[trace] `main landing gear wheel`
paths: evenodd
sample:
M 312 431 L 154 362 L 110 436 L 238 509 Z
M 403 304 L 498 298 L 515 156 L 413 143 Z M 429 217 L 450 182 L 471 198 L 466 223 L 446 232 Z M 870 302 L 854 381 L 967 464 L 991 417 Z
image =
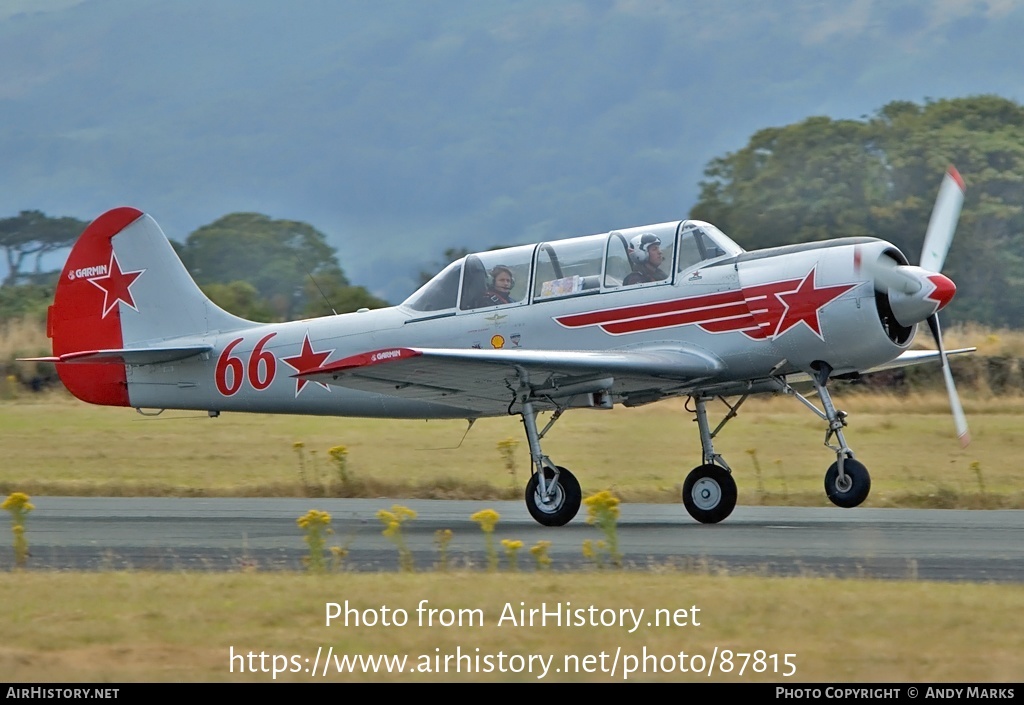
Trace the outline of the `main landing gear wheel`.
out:
M 685 507 L 691 516 L 698 521 L 705 524 L 718 523 L 730 515 L 734 508 L 737 500 L 737 490 L 735 482 L 730 472 L 716 464 L 706 464 L 694 468 L 688 475 L 683 485 L 682 498 Z
M 582 501 L 582 492 L 578 481 L 572 473 L 563 467 L 558 466 L 559 473 L 557 486 L 547 498 L 541 496 L 539 485 L 539 477 L 537 473 L 533 474 L 527 483 L 525 497 L 528 510 L 533 518 L 543 526 L 563 526 L 573 519 L 578 512 Z M 545 485 L 554 479 L 554 471 L 545 467 Z
M 863 464 L 852 458 L 845 458 L 844 463 L 844 478 L 839 478 L 838 462 L 832 464 L 826 472 L 824 483 L 826 493 L 830 501 L 840 507 L 849 508 L 859 506 L 868 496 L 871 484 L 869 473 Z

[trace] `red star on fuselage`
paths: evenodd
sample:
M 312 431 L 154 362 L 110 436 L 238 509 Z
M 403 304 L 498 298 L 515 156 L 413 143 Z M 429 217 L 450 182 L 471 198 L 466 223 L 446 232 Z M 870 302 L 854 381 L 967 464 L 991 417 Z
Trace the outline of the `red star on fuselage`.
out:
M 785 307 L 785 309 L 773 336 L 777 338 L 791 328 L 802 322 L 823 341 L 819 315 L 820 309 L 857 285 L 847 284 L 828 286 L 819 288 L 815 286 L 815 277 L 816 267 L 812 267 L 811 271 L 803 279 L 795 291 L 774 294 Z
M 281 360 L 299 373 L 318 368 L 334 353 L 334 349 L 324 352 L 315 352 L 310 342 L 307 331 L 304 338 L 300 355 L 280 358 Z M 296 397 L 310 380 L 298 378 L 296 382 Z M 317 381 L 317 384 L 330 391 L 330 387 L 325 383 Z
M 116 256 L 112 250 L 110 262 L 107 273 L 101 276 L 89 278 L 88 281 L 104 292 L 104 303 L 101 317 L 104 318 L 116 305 L 119 300 L 137 312 L 139 310 L 134 301 L 130 288 L 146 269 L 129 272 L 122 272 Z

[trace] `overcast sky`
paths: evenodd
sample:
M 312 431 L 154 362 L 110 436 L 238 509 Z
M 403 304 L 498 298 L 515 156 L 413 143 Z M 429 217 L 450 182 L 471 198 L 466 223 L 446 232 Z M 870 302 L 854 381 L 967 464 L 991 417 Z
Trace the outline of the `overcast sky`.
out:
M 0 218 L 28 208 L 90 220 L 111 206 L 132 205 L 150 212 L 175 240 L 230 212 L 248 211 L 308 222 L 328 235 L 349 278 L 396 302 L 412 291 L 420 268 L 431 268 L 447 246 L 484 247 L 579 235 L 685 217 L 697 197 L 702 171 L 710 159 L 742 147 L 756 130 L 819 115 L 859 120 L 893 100 L 915 101 L 992 93 L 1020 102 L 1024 96 L 1024 4 L 1006 0 L 931 0 L 915 2 L 785 0 L 520 2 L 311 0 L 295 3 L 243 0 L 0 0 Z

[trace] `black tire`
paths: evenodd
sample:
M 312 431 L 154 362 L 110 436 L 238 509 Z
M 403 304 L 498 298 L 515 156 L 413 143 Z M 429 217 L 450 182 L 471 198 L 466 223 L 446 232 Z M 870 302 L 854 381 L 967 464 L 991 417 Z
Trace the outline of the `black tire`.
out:
M 540 524 L 546 526 L 563 526 L 572 520 L 579 511 L 582 500 L 582 492 L 578 481 L 570 471 L 558 465 L 559 475 L 558 484 L 551 502 L 543 503 L 539 490 L 539 478 L 537 473 L 533 474 L 527 484 L 525 494 L 526 505 L 531 516 Z M 554 471 L 545 467 L 545 480 L 549 481 L 554 478 Z
M 845 458 L 844 463 L 845 485 L 839 483 L 838 462 L 832 464 L 827 470 L 824 481 L 825 492 L 831 502 L 840 507 L 851 508 L 858 506 L 866 499 L 870 491 L 871 483 L 870 476 L 865 466 L 854 458 Z
M 694 468 L 688 475 L 683 485 L 682 498 L 685 508 L 692 517 L 701 523 L 710 524 L 717 523 L 728 517 L 735 507 L 737 499 L 737 488 L 731 473 L 718 465 L 706 464 Z

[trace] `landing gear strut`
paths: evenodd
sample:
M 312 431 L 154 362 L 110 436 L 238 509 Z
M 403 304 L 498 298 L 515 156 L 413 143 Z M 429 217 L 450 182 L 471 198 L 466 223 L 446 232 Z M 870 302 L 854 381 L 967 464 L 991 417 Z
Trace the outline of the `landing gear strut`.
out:
M 578 481 L 570 471 L 563 467 L 554 465 L 541 449 L 540 441 L 561 415 L 562 409 L 557 410 L 542 431 L 538 432 L 536 424 L 536 411 L 526 376 L 524 371 L 520 376 L 519 400 L 522 407 L 521 414 L 529 445 L 532 464 L 532 474 L 526 486 L 525 499 L 527 508 L 533 518 L 539 523 L 546 526 L 562 526 L 572 520 L 578 512 L 582 501 L 582 492 Z
M 786 384 L 786 389 L 820 417 L 828 423 L 824 444 L 836 453 L 837 460 L 827 470 L 824 481 L 825 492 L 831 502 L 841 507 L 848 508 L 859 506 L 867 497 L 870 491 L 871 481 L 868 471 L 862 463 L 854 459 L 854 452 L 847 446 L 842 429 L 847 425 L 846 412 L 836 409 L 826 385 L 833 368 L 826 363 L 818 362 L 811 376 L 824 411 L 819 410 L 815 405 Z M 838 445 L 831 444 L 834 436 Z
M 836 461 L 827 470 L 824 480 L 825 492 L 830 501 L 840 507 L 851 508 L 862 504 L 870 492 L 871 480 L 867 468 L 855 458 L 853 451 L 847 446 L 843 430 L 846 425 L 846 413 L 835 408 L 827 384 L 833 369 L 827 363 L 819 361 L 812 366 L 811 378 L 824 410 L 819 410 L 817 406 L 790 386 L 784 377 L 772 377 L 779 390 L 794 396 L 828 424 L 824 444 L 836 453 Z M 736 416 L 747 395 L 731 406 L 723 399 L 730 411 L 714 430 L 709 427 L 705 402 L 712 398 L 703 394 L 689 397 L 694 405 L 693 412 L 699 428 L 702 450 L 702 464 L 691 471 L 684 482 L 682 500 L 689 514 L 701 523 L 717 523 L 729 516 L 734 509 L 737 497 L 736 485 L 728 465 L 714 449 L 713 439 L 727 422 Z
M 703 464 L 693 469 L 688 475 L 683 485 L 682 498 L 685 508 L 692 517 L 702 523 L 718 523 L 730 515 L 734 508 L 737 500 L 737 488 L 730 469 L 721 456 L 714 451 L 713 438 L 724 425 L 734 416 L 746 397 L 742 398 L 735 406 L 730 407 L 730 412 L 714 431 L 710 430 L 706 409 L 706 397 L 694 396 L 695 412 L 701 439 Z

